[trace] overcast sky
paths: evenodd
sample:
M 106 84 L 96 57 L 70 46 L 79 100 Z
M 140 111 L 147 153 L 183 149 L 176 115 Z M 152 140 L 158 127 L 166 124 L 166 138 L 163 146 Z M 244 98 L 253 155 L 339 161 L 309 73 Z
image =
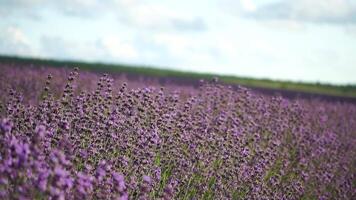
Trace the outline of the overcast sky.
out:
M 351 83 L 356 84 L 356 0 L 209 0 L 149 0 L 0 0 L 0 54 L 30 56 L 48 58 L 140 64 L 183 70 L 272 79 L 332 83 L 342 84 Z

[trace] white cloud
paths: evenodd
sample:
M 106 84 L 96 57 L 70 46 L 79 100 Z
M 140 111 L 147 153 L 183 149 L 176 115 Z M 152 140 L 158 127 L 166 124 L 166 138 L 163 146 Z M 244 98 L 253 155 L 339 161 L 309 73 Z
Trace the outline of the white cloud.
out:
M 190 38 L 185 36 L 186 35 L 168 34 L 158 34 L 153 37 L 154 42 L 167 48 L 170 53 L 174 55 L 181 55 L 183 54 L 191 48 L 191 46 L 195 44 L 193 40 L 193 39 Z
M 248 12 L 252 12 L 256 11 L 257 7 L 253 1 L 251 0 L 241 0 L 241 5 L 244 10 Z
M 287 1 L 280 1 L 269 3 L 259 6 L 254 10 L 248 11 L 244 13 L 244 16 L 261 20 L 269 20 L 273 19 L 282 20 L 292 20 L 304 22 L 317 23 L 342 24 L 350 24 L 356 23 L 356 4 L 349 0 L 291 0 Z
M 36 11 L 43 2 L 43 0 L 1 0 L 0 3 L 0 16 L 4 19 L 11 17 L 25 17 L 29 19 L 38 20 L 39 16 Z
M 190 35 L 180 34 L 166 33 L 162 33 L 153 36 L 153 43 L 163 48 L 164 52 L 166 52 L 165 56 L 169 58 L 167 63 L 171 66 L 175 67 L 182 70 L 205 72 L 213 72 L 214 67 L 216 72 L 217 67 L 221 63 L 220 50 L 216 44 L 216 42 L 211 40 L 207 40 L 208 37 L 205 35 Z
M 110 0 L 106 1 L 94 0 L 63 0 L 59 1 L 55 0 L 16 0 L 12 1 L 6 0 L 4 1 L 0 1 L 0 16 L 8 17 L 9 16 L 30 16 L 34 19 L 40 18 L 40 13 L 44 10 L 50 10 L 53 12 L 59 13 L 65 16 L 74 17 L 79 17 L 83 19 L 97 19 L 105 15 L 110 14 L 114 15 L 118 18 L 118 23 L 124 23 L 135 28 L 162 30 L 189 31 L 204 31 L 207 27 L 203 18 L 190 13 L 181 13 L 172 8 L 147 1 L 131 0 Z
M 140 4 L 131 4 L 125 7 L 125 16 L 120 15 L 119 17 L 120 21 L 132 26 L 139 28 L 159 30 L 165 30 L 188 31 L 202 31 L 207 28 L 204 20 L 200 17 L 185 13 L 180 13 L 171 8 L 169 8 L 166 6 L 155 4 L 149 4 L 144 3 Z
M 298 1 L 292 1 L 291 5 L 294 12 L 295 17 L 299 17 L 302 19 L 317 21 L 323 19 L 327 20 L 328 18 L 329 20 L 336 19 L 342 19 L 347 17 L 350 16 L 353 11 L 353 9 L 347 0 L 300 0 Z
M 108 35 L 108 36 L 100 38 L 96 40 L 87 42 L 81 41 L 75 41 L 69 40 L 59 37 L 53 37 L 45 36 L 41 38 L 41 53 L 42 57 L 52 58 L 69 59 L 75 59 L 91 61 L 105 60 L 110 62 L 114 61 L 118 62 L 119 61 L 126 62 L 136 60 L 139 54 L 134 46 L 131 41 L 127 41 L 121 40 L 118 36 L 112 35 Z
M 270 20 L 266 20 L 262 22 L 263 25 L 267 25 L 266 26 L 277 30 L 281 28 L 285 29 L 286 27 L 288 30 L 295 31 L 303 31 L 306 29 L 306 25 L 305 24 L 300 22 L 300 21 L 289 19 L 272 19 Z
M 20 44 L 29 45 L 29 42 L 27 38 L 23 32 L 19 29 L 14 27 L 10 27 L 6 30 L 7 34 L 11 35 L 12 41 L 16 44 Z
M 25 34 L 22 30 L 14 26 L 10 26 L 5 28 L 5 29 L 0 31 L 0 53 L 5 54 L 12 54 L 21 55 L 34 56 L 36 55 L 36 51 L 31 47 L 31 44 L 29 40 Z
M 36 16 L 38 19 L 41 15 L 41 12 L 45 10 L 51 10 L 51 12 L 57 12 L 65 15 L 72 16 L 83 17 L 87 18 L 93 16 L 99 16 L 108 12 L 114 11 L 119 4 L 115 1 L 85 0 L 63 0 L 59 1 L 55 0 L 0 0 L 0 16 L 9 17 L 13 17 Z
M 352 36 L 356 37 L 356 25 L 350 25 L 346 27 L 346 33 Z
M 135 59 L 138 57 L 138 53 L 131 43 L 129 42 L 124 41 L 120 40 L 120 38 L 116 36 L 108 36 L 99 40 L 98 45 L 99 43 L 99 48 L 102 47 L 104 51 L 107 51 L 110 56 L 114 58 L 126 60 L 129 59 Z

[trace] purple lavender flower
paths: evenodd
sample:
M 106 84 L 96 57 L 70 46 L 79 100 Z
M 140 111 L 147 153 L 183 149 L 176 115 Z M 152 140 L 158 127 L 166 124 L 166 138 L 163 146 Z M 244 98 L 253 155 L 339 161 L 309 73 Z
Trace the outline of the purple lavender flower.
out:
M 334 103 L 311 99 L 289 99 L 261 94 L 246 88 L 205 81 L 198 86 L 179 85 L 170 79 L 156 80 L 152 78 L 113 74 L 101 76 L 93 72 L 83 71 L 81 76 L 67 69 L 53 68 L 29 68 L 17 66 L 0 66 L 3 73 L 0 77 L 0 93 L 14 87 L 8 94 L 0 95 L 0 192 L 1 199 L 130 199 L 304 199 L 351 199 L 354 195 L 354 180 L 356 113 L 356 106 L 350 103 Z M 43 92 L 43 79 L 49 73 L 55 75 L 48 79 Z M 67 74 L 69 78 L 63 78 L 62 74 Z M 164 90 L 158 88 L 164 83 Z
M 5 132 L 11 132 L 13 125 L 13 124 L 9 119 L 5 118 L 1 120 L 0 126 L 1 130 L 3 130 Z

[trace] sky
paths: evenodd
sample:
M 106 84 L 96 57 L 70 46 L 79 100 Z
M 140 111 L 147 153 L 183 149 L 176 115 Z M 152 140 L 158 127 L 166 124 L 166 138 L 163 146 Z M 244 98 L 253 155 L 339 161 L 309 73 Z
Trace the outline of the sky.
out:
M 247 77 L 268 79 L 339 84 L 356 84 L 356 0 L 193 0 L 104 0 L 0 0 L 0 54 L 67 60 L 75 60 L 156 66 L 161 68 Z

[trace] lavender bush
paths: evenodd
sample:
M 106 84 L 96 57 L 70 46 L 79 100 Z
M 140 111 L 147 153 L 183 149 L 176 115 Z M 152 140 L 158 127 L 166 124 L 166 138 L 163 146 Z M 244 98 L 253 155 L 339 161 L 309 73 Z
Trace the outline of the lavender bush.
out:
M 44 72 L 54 72 L 50 70 L 39 73 L 34 70 L 36 82 L 31 86 L 24 84 L 25 91 L 17 84 L 23 80 L 1 79 L 0 168 L 0 199 L 190 199 L 354 199 L 356 195 L 356 105 L 341 103 L 330 103 L 314 100 L 300 100 L 294 101 L 256 94 L 245 88 L 236 89 L 214 82 L 202 82 L 199 88 L 186 90 L 178 86 L 165 88 L 149 87 L 140 87 L 130 88 L 124 83 L 105 75 L 100 78 L 95 87 L 90 80 L 98 76 L 85 72 L 80 77 L 77 70 L 69 73 L 66 82 L 55 80 L 58 75 L 43 77 Z M 7 72 L 16 74 L 11 68 L 6 68 Z M 59 91 L 59 85 L 63 85 L 63 91 Z

